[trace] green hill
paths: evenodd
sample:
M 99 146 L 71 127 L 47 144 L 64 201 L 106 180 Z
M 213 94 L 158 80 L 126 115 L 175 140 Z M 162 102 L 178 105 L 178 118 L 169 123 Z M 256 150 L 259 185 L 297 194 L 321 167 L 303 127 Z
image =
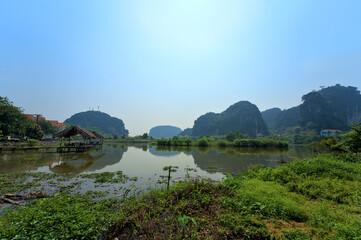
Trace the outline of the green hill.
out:
M 166 125 L 162 126 L 157 126 L 152 128 L 149 132 L 149 136 L 150 136 L 156 139 L 159 138 L 172 138 L 175 136 L 176 136 L 182 132 L 182 131 L 180 128 L 172 126 Z
M 127 129 L 126 130 L 122 120 L 115 117 L 111 117 L 111 116 L 105 113 L 98 111 L 87 111 L 85 112 L 77 113 L 72 116 L 64 121 L 65 123 L 69 123 L 83 127 L 95 127 L 102 131 L 103 133 L 107 134 L 111 134 L 124 135 L 128 136 L 129 133 Z
M 339 83 L 334 86 L 324 88 L 318 91 L 314 91 L 307 94 L 302 97 L 303 102 L 300 106 L 301 121 L 300 119 L 301 126 L 306 127 L 310 129 L 319 130 L 327 128 L 334 129 L 348 130 L 350 124 L 354 124 L 360 122 L 361 110 L 361 98 L 360 91 L 355 87 L 347 86 L 349 87 L 341 86 Z
M 269 134 L 267 127 L 257 106 L 247 101 L 241 101 L 232 105 L 228 109 L 221 113 L 213 113 L 211 112 L 201 116 L 195 121 L 192 131 L 192 135 L 196 136 L 203 135 L 224 135 L 229 131 L 233 132 L 238 131 L 244 134 L 248 134 L 249 136 L 254 137 L 258 134 L 266 135 Z

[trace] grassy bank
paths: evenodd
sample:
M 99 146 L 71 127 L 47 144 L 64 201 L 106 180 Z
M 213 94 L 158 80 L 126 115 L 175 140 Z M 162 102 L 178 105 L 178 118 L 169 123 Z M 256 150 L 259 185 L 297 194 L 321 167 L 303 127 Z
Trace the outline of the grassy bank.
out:
M 197 140 L 193 140 L 188 138 L 180 138 L 176 137 L 172 139 L 157 139 L 155 142 L 157 146 L 197 146 L 206 147 L 210 146 L 227 147 L 248 147 L 271 148 L 288 148 L 288 143 L 284 141 L 275 140 L 271 139 L 236 139 L 233 141 L 229 141 L 221 139 L 222 140 L 217 140 L 209 138 L 202 138 Z
M 96 239 L 100 236 L 110 239 L 117 237 L 121 239 L 296 239 L 361 239 L 361 159 L 359 155 L 344 154 L 342 155 L 322 155 L 306 161 L 297 161 L 274 168 L 253 169 L 236 176 L 228 176 L 223 182 L 215 183 L 204 180 L 189 181 L 173 185 L 169 191 L 161 190 L 154 190 L 137 199 L 133 197 L 121 200 L 109 199 L 94 200 L 91 194 L 69 194 L 65 192 L 46 199 L 36 200 L 27 205 L 15 208 L 1 215 L 0 226 L 0 239 Z

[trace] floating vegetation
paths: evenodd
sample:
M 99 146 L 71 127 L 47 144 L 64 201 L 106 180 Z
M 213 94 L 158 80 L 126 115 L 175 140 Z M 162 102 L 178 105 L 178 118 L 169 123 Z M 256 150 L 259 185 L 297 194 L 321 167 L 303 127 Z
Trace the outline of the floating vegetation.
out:
M 218 167 L 214 166 L 207 166 L 205 167 L 207 172 L 212 173 L 214 173 L 218 171 L 220 169 Z
M 83 178 L 94 179 L 94 183 L 124 183 L 128 181 L 137 181 L 137 177 L 133 177 L 131 178 L 126 175 L 124 175 L 122 171 L 121 171 L 114 172 L 105 172 L 101 173 L 83 174 L 79 175 L 80 178 Z

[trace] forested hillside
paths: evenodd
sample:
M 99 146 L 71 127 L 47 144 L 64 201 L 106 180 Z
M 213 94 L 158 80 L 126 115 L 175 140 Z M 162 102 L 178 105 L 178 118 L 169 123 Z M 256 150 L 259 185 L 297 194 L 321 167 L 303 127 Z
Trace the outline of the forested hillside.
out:
M 221 113 L 213 113 L 211 112 L 201 116 L 195 121 L 192 131 L 192 135 L 196 136 L 203 135 L 224 135 L 228 132 L 234 132 L 238 131 L 241 133 L 254 137 L 258 134 L 266 135 L 269 133 L 266 125 L 257 106 L 247 101 L 241 101 L 232 105 L 228 109 Z
M 128 136 L 128 130 L 126 129 L 122 120 L 115 117 L 111 117 L 111 116 L 105 113 L 98 111 L 85 111 L 87 112 L 83 112 L 75 114 L 65 121 L 65 123 L 70 123 L 74 125 L 78 125 L 82 127 L 95 127 L 102 131 L 103 133 L 107 134 L 111 134 L 124 135 Z
M 263 112 L 262 115 L 269 128 L 278 131 L 282 131 L 288 128 L 299 126 L 305 129 L 319 131 L 322 129 L 333 129 L 348 130 L 350 125 L 360 122 L 361 110 L 361 95 L 359 90 L 355 87 L 349 86 L 347 87 L 336 84 L 335 86 L 327 87 L 320 90 L 310 92 L 302 96 L 302 104 L 296 107 L 281 111 L 276 108 L 269 109 Z

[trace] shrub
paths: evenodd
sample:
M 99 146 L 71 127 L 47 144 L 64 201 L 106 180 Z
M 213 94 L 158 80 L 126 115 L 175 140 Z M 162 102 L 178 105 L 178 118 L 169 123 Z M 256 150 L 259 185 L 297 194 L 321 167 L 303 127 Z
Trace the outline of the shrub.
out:
M 32 139 L 28 139 L 30 140 L 27 140 L 27 146 L 32 147 L 37 146 L 39 144 L 39 140 Z
M 204 147 L 209 146 L 209 143 L 206 139 L 202 138 L 197 141 L 197 145 L 200 146 Z
M 227 142 L 223 140 L 219 140 L 217 143 L 218 146 L 221 147 L 226 147 L 227 146 Z

